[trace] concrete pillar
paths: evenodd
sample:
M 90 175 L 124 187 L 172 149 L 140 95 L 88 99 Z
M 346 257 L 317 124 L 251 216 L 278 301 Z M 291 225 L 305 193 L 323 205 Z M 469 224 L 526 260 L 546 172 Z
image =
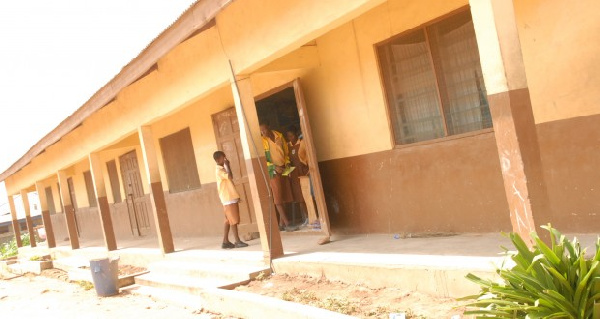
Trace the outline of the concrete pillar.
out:
M 50 213 L 48 209 L 48 204 L 44 186 L 39 181 L 35 184 L 38 195 L 42 217 L 46 234 L 46 240 L 48 248 L 52 248 L 56 247 L 56 242 L 52 224 L 50 216 Z
M 75 211 L 73 205 L 71 201 L 70 194 L 67 181 L 67 173 L 62 170 L 57 172 L 58 179 L 59 183 L 59 189 L 62 202 L 63 206 L 63 212 L 65 216 L 66 224 L 72 249 L 79 249 L 80 247 L 75 217 Z
M 27 190 L 21 190 L 20 192 L 24 209 L 25 213 L 26 224 L 27 226 L 30 237 L 30 246 L 36 248 L 37 244 L 35 240 L 35 232 L 32 220 L 30 214 L 30 205 L 28 197 L 28 193 Z
M 478 45 L 483 75 L 487 91 L 503 178 L 513 231 L 519 233 L 527 243 L 531 245 L 530 231 L 537 231 L 542 236 L 547 235 L 536 226 L 547 222 L 543 216 L 548 216 L 550 207 L 543 172 L 538 141 L 519 38 L 512 1 L 500 0 L 471 0 L 470 4 Z
M 116 240 L 107 196 L 103 172 L 102 168 L 102 164 L 97 153 L 93 153 L 89 155 L 90 166 L 90 170 L 94 186 L 95 194 L 97 200 L 102 229 L 106 247 L 109 251 L 116 250 L 117 248 Z
M 174 245 L 170 225 L 168 213 L 164 196 L 162 183 L 159 171 L 156 151 L 151 126 L 143 126 L 138 129 L 140 142 L 144 160 L 144 165 L 150 186 L 151 194 L 151 204 L 161 250 L 165 253 L 169 253 L 174 251 Z
M 264 200 L 261 201 L 261 197 L 259 192 L 259 188 L 268 189 L 269 186 L 265 185 L 268 181 L 268 174 L 265 167 L 260 167 L 263 163 L 260 158 L 264 156 L 259 127 L 259 123 L 250 80 L 249 78 L 237 80 L 237 84 L 232 79 L 231 84 L 240 131 L 240 135 L 245 161 L 246 168 L 250 186 L 252 201 L 260 235 L 262 248 L 264 254 L 265 260 L 269 261 L 278 257 L 283 256 L 283 247 L 277 220 L 276 210 L 272 202 L 268 197 L 263 196 Z M 263 176 L 262 171 L 265 171 L 267 181 Z
M 11 213 L 13 229 L 16 241 L 17 247 L 22 247 L 22 244 L 20 228 L 20 222 L 19 224 L 17 213 L 15 208 L 14 199 L 12 195 L 8 195 L 8 201 Z

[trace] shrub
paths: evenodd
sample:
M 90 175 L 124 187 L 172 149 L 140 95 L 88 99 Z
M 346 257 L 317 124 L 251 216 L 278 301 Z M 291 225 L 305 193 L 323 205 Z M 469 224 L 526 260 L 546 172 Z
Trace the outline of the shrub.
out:
M 0 245 L 0 259 L 3 259 L 11 257 L 18 255 L 18 249 L 15 237 L 8 242 L 4 244 Z M 30 238 L 29 233 L 25 233 L 21 235 L 21 237 L 22 245 L 25 246 L 30 245 Z
M 468 274 L 466 278 L 481 286 L 480 295 L 466 297 L 462 299 L 477 299 L 468 304 L 468 309 L 465 314 L 481 315 L 481 317 L 514 318 L 593 318 L 593 311 L 595 302 L 600 299 L 600 237 L 596 243 L 596 250 L 594 256 L 587 260 L 585 256 L 586 250 L 581 248 L 580 244 L 575 237 L 571 242 L 567 238 L 549 225 L 542 227 L 550 233 L 551 246 L 546 245 L 534 232 L 531 236 L 535 243 L 532 249 L 529 249 L 521 237 L 515 233 L 507 234 L 517 251 L 508 251 L 505 247 L 505 252 L 514 261 L 515 266 L 510 269 L 496 269 L 502 282 L 495 282 L 491 280 L 482 279 L 472 274 Z

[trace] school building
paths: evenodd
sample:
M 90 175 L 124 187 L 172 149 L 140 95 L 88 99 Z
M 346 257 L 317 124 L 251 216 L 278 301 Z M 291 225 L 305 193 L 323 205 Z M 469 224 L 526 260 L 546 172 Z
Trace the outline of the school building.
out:
M 268 120 L 276 131 L 291 125 L 300 126 L 309 149 L 311 175 L 323 233 L 408 233 L 516 231 L 524 235 L 547 222 L 565 232 L 594 232 L 598 230 L 600 179 L 600 79 L 599 2 L 591 0 L 572 1 L 556 0 L 302 0 L 198 0 L 115 77 L 0 176 L 6 183 L 13 222 L 18 226 L 14 195 L 38 192 L 50 248 L 68 239 L 73 250 L 86 241 L 102 239 L 109 250 L 115 250 L 120 240 L 155 235 L 163 253 L 173 252 L 179 237 L 219 235 L 222 231 L 223 215 L 215 184 L 213 151 L 223 149 L 232 163 L 235 182 L 242 197 L 241 233 L 259 233 L 265 257 L 275 258 L 284 252 L 265 181 L 258 121 Z M 21 196 L 28 225 L 31 229 L 27 196 Z

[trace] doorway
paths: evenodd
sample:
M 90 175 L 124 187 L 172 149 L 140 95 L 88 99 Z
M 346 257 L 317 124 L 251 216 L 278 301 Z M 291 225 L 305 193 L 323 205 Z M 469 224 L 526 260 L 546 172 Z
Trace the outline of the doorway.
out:
M 239 205 L 240 213 L 240 223 L 239 225 L 241 233 L 250 233 L 258 231 L 258 227 L 254 218 L 254 214 L 251 195 L 250 195 L 250 185 L 247 173 L 240 137 L 240 130 L 236 112 L 234 107 L 212 115 L 212 119 L 218 150 L 223 151 L 229 159 L 233 176 L 233 182 L 237 191 L 241 198 Z
M 298 79 L 256 98 L 255 104 L 259 122 L 269 123 L 270 128 L 283 134 L 290 128 L 294 127 L 302 137 L 303 143 L 305 144 L 308 155 L 308 162 L 313 196 L 320 223 L 320 228 L 315 230 L 320 230 L 330 237 L 330 229 L 329 218 L 324 195 L 312 133 L 303 94 Z M 287 212 L 288 218 L 293 223 L 302 218 L 301 216 L 300 207 L 297 203 L 288 204 Z
M 119 157 L 123 183 L 126 195 L 126 200 L 132 235 L 135 236 L 140 236 L 147 235 L 150 229 L 150 224 L 147 204 L 145 199 L 141 177 L 136 152 L 134 150 Z

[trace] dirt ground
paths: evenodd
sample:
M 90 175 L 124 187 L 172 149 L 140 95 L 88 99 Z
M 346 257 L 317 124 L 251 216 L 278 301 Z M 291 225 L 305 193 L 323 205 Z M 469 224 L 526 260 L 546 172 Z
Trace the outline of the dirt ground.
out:
M 236 288 L 237 290 L 255 293 L 290 301 L 306 304 L 362 318 L 389 318 L 389 313 L 405 313 L 407 319 L 412 318 L 450 318 L 454 315 L 462 315 L 464 310 L 456 300 L 449 298 L 439 298 L 417 292 L 404 291 L 392 288 L 372 289 L 359 285 L 336 282 L 305 276 L 291 276 L 278 274 L 261 280 L 253 281 L 247 285 Z
M 200 306 L 196 309 L 188 308 L 161 300 L 154 300 L 149 297 L 124 293 L 111 297 L 98 297 L 94 289 L 86 285 L 66 282 L 66 273 L 55 269 L 44 271 L 43 276 L 27 275 L 7 280 L 0 280 L 0 312 L 3 318 L 83 318 L 87 319 L 114 318 L 142 318 L 146 319 L 171 318 L 217 319 L 223 317 L 219 315 L 205 312 Z

